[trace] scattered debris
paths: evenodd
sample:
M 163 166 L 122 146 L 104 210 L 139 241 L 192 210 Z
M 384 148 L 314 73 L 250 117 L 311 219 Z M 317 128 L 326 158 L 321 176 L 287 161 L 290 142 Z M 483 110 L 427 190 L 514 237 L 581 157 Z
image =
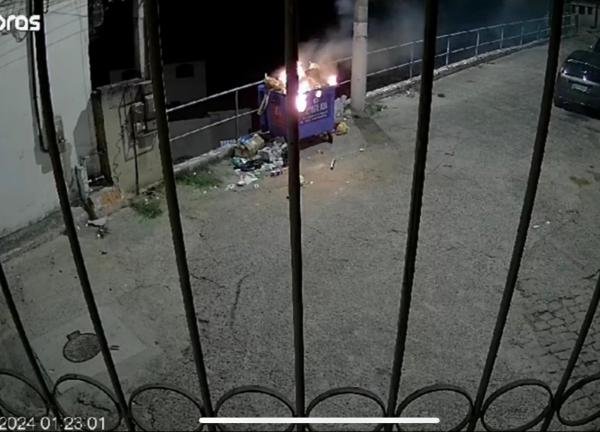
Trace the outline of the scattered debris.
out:
M 237 181 L 237 186 L 241 187 L 246 186 L 255 182 L 259 180 L 258 179 L 254 174 L 250 173 L 244 173 L 240 175 L 240 178 L 238 182 Z
M 88 226 L 99 228 L 103 228 L 106 225 L 107 221 L 107 217 L 103 217 L 93 220 L 89 220 L 87 223 Z
M 341 122 L 344 118 L 344 113 L 345 107 L 347 103 L 347 96 L 343 94 L 340 98 L 336 98 L 335 101 L 335 121 L 337 122 Z
M 300 186 L 304 186 L 305 182 L 305 180 L 303 176 L 301 174 L 299 177 L 300 182 Z
M 236 186 L 235 184 L 228 184 L 225 189 L 229 191 L 229 190 L 233 190 L 237 187 Z
M 330 166 L 330 170 L 334 170 L 336 162 L 336 160 L 334 157 L 331 161 Z
M 359 147 L 359 152 L 364 152 L 365 150 L 365 149 L 361 147 L 360 149 Z
M 111 345 L 110 348 L 111 351 L 118 351 L 120 348 L 120 346 L 118 345 Z
M 220 143 L 220 147 L 234 146 L 237 145 L 238 141 L 237 139 L 229 139 L 225 140 L 221 140 Z
M 258 150 L 255 155 L 250 158 L 238 156 L 232 157 L 232 164 L 237 174 L 240 175 L 240 179 L 236 184 L 241 187 L 257 181 L 259 177 L 267 175 L 273 177 L 278 176 L 283 174 L 288 162 L 288 157 L 287 144 L 282 138 L 275 138 L 273 141 L 265 145 Z M 226 190 L 232 190 L 232 186 L 228 186 Z
M 440 98 L 444 98 L 446 97 L 445 93 L 439 93 L 436 95 Z
M 258 152 L 261 149 L 265 146 L 265 141 L 259 134 L 255 133 L 240 138 L 238 146 L 235 149 L 235 155 L 241 157 L 247 158 L 248 159 L 254 157 Z
M 349 132 L 349 128 L 346 122 L 344 121 L 340 121 L 336 127 L 336 135 L 344 135 L 348 133 Z

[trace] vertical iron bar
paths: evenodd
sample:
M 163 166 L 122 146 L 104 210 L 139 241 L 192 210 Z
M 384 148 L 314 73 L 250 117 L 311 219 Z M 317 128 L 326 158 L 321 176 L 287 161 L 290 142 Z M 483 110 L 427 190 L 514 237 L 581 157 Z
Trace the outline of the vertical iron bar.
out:
M 100 347 L 102 354 L 117 400 L 119 408 L 123 414 L 128 429 L 134 431 L 134 426 L 114 363 L 103 327 L 89 279 L 72 214 L 57 141 L 51 95 L 47 58 L 45 28 L 44 0 L 34 0 L 34 14 L 40 15 L 40 30 L 35 33 L 36 57 L 40 95 L 40 99 L 43 123 L 48 141 L 48 151 L 51 162 L 62 214 L 74 261 L 87 307 Z
M 199 387 L 204 408 L 208 417 L 213 417 L 214 413 L 211 400 L 197 320 L 188 266 L 183 232 L 177 194 L 169 136 L 169 126 L 167 117 L 160 36 L 158 0 L 144 0 L 151 77 L 156 111 L 157 131 L 166 199 L 171 229 L 172 238 L 186 318 L 194 360 L 199 382 Z
M 436 40 L 438 13 L 438 0 L 426 0 L 425 13 L 424 45 L 418 122 L 415 149 L 415 156 L 411 194 L 411 200 L 407 234 L 403 279 L 401 293 L 396 343 L 395 347 L 387 410 L 387 415 L 392 418 L 396 406 L 401 377 L 407 332 L 415 268 L 424 184 L 431 114 L 432 93 L 436 51 Z M 392 425 L 387 425 L 385 430 L 392 431 Z
M 61 423 L 62 421 L 62 414 L 54 397 L 47 384 L 36 358 L 20 317 L 6 278 L 1 262 L 0 263 L 0 285 L 10 313 L 16 328 L 17 332 L 22 343 L 27 357 L 30 363 L 36 378 L 41 388 L 43 394 L 52 412 Z
M 239 92 L 236 88 L 235 95 L 235 117 L 236 115 L 235 121 L 236 138 L 237 140 L 240 136 L 239 125 L 239 117 L 238 119 L 239 113 Z
M 521 24 L 521 28 L 520 41 L 520 45 L 521 47 L 524 43 L 524 24 Z
M 292 276 L 292 289 L 295 369 L 295 402 L 296 416 L 304 417 L 305 409 L 304 341 L 303 316 L 301 223 L 300 158 L 299 151 L 298 112 L 296 106 L 296 97 L 299 85 L 297 72 L 298 52 L 298 0 L 285 0 L 285 54 L 287 81 L 286 94 L 287 131 L 289 151 L 289 172 L 288 177 L 291 258 Z M 304 430 L 304 426 L 299 424 L 296 429 L 300 431 Z
M 572 351 L 566 368 L 554 396 L 554 403 L 550 411 L 545 418 L 540 430 L 543 432 L 547 431 L 551 423 L 555 413 L 559 408 L 559 404 L 566 389 L 590 329 L 593 322 L 596 311 L 600 302 L 600 277 L 596 284 L 596 286 L 585 317 L 583 321 L 574 347 Z
M 500 49 L 503 49 L 504 43 L 504 39 L 505 29 L 503 25 L 501 28 Z
M 477 30 L 476 40 L 475 53 L 476 56 L 479 55 L 480 37 L 480 32 L 481 31 Z
M 415 42 L 413 41 L 410 46 L 410 57 L 409 74 L 409 78 L 412 78 L 413 76 L 414 61 L 415 51 Z
M 468 430 L 473 431 L 476 426 L 480 412 L 487 390 L 498 352 L 516 284 L 535 201 L 538 184 L 540 178 L 552 107 L 552 101 L 559 58 L 564 0 L 553 0 L 552 21 L 543 95 L 537 130 L 525 196 L 505 286 L 495 326 L 482 377 L 479 386 L 472 416 Z
M 447 38 L 446 50 L 445 63 L 446 67 L 447 66 L 449 65 L 450 55 L 450 50 L 451 38 L 449 35 Z

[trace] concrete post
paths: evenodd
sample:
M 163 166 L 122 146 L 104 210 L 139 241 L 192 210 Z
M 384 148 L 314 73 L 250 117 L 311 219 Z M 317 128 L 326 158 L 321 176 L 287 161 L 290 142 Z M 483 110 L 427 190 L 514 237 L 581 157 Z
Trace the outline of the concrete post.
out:
M 367 68 L 368 30 L 368 0 L 355 0 L 353 35 L 352 63 L 351 86 L 351 106 L 353 111 L 357 113 L 363 112 L 365 108 Z
M 132 4 L 133 10 L 134 38 L 134 45 L 136 65 L 139 69 L 140 73 L 142 79 L 146 79 L 149 77 L 148 68 L 148 64 L 146 54 L 146 41 L 144 21 L 144 15 L 143 0 L 133 0 Z

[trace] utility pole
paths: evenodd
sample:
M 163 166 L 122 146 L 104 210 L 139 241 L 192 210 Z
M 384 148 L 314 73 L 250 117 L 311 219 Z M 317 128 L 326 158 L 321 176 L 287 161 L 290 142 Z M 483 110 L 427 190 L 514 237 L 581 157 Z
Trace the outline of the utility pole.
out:
M 134 47 L 136 64 L 139 69 L 141 79 L 147 79 L 149 76 L 146 49 L 146 42 L 145 25 L 143 0 L 133 0 L 132 4 L 133 10 L 134 36 Z
M 366 90 L 367 68 L 368 27 L 368 0 L 355 0 L 353 35 L 352 60 L 351 87 L 351 104 L 352 110 L 356 113 L 360 113 L 364 112 L 365 106 Z

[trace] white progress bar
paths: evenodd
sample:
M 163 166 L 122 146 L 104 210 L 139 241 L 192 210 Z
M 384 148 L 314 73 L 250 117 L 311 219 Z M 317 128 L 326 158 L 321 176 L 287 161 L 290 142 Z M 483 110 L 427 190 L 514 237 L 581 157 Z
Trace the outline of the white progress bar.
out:
M 440 418 L 400 417 L 395 418 L 393 417 L 329 417 L 203 417 L 199 419 L 201 424 L 439 424 Z

